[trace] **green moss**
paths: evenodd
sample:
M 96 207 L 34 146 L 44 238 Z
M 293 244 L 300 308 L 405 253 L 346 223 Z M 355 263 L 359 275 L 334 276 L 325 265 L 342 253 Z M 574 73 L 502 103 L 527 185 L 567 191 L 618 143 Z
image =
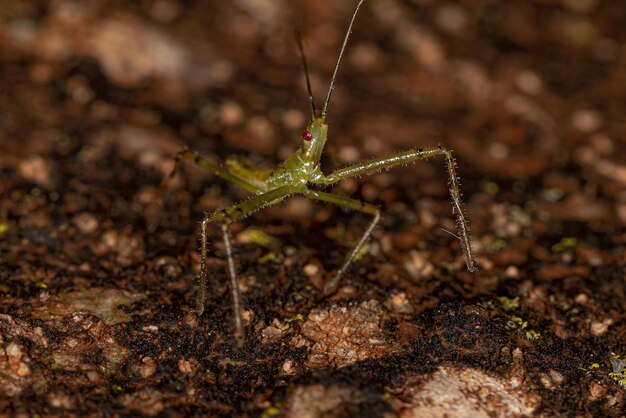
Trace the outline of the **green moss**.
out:
M 614 354 L 610 359 L 613 371 L 607 375 L 612 378 L 615 382 L 624 388 L 626 388 L 626 360 L 619 355 Z
M 564 251 L 575 246 L 577 243 L 577 239 L 574 237 L 563 237 L 559 243 L 555 244 L 551 247 L 552 252 L 557 253 L 563 252 Z
M 499 191 L 499 185 L 493 182 L 487 182 L 483 184 L 483 190 L 487 193 L 492 195 L 496 195 Z
M 251 242 L 264 247 L 270 247 L 275 242 L 275 238 L 266 233 L 258 228 L 248 228 L 246 231 L 250 238 Z
M 381 397 L 381 400 L 386 403 L 392 405 L 394 400 L 395 400 L 395 397 L 391 388 L 385 386 L 384 391 L 384 392 Z
M 301 321 L 304 319 L 303 315 L 299 313 L 299 314 L 296 315 L 292 317 L 286 318 L 285 317 L 284 322 L 288 322 L 286 323 L 297 321 Z
M 370 247 L 370 245 L 366 243 L 359 249 L 353 260 L 354 261 L 358 261 L 368 254 Z M 353 244 L 356 246 L 358 243 Z
M 538 331 L 532 330 L 528 330 L 527 332 L 526 330 L 526 335 L 527 339 L 532 340 L 538 340 L 541 335 Z
M 528 340 L 537 340 L 542 335 L 538 331 L 531 329 L 527 329 L 529 325 L 527 321 L 520 317 L 514 315 L 510 315 L 507 320 L 509 320 L 507 324 L 510 328 L 515 329 L 520 329 L 525 330 L 525 335 Z
M 277 407 L 271 406 L 267 408 L 261 413 L 260 418 L 268 418 L 280 415 L 280 411 Z
M 257 260 L 259 264 L 264 264 L 269 262 L 278 260 L 278 256 L 275 252 L 271 251 L 261 257 Z
M 508 311 L 514 309 L 519 308 L 520 304 L 519 303 L 519 297 L 510 298 L 506 297 L 499 297 L 498 299 L 503 309 Z
M 514 329 L 517 328 L 525 329 L 528 326 L 528 322 L 517 316 L 513 315 L 512 315 L 508 317 L 509 319 L 509 326 Z

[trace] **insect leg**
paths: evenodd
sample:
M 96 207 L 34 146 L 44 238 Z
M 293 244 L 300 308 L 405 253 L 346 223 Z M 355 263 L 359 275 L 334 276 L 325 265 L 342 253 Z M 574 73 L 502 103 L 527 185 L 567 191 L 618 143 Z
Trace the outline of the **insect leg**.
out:
M 233 304 L 235 328 L 235 336 L 237 344 L 239 347 L 243 346 L 244 340 L 244 335 L 242 321 L 240 313 L 241 309 L 240 297 L 236 275 L 230 239 L 230 235 L 227 223 L 222 223 L 221 227 L 227 256 L 228 270 L 230 282 L 232 303 Z
M 329 193 L 310 190 L 303 192 L 304 196 L 362 212 L 372 215 L 373 219 L 356 245 L 353 250 L 349 253 L 341 267 L 330 281 L 325 284 L 323 291 L 325 295 L 331 294 L 335 291 L 342 276 L 345 272 L 366 241 L 373 231 L 380 219 L 380 212 L 378 208 L 373 205 L 356 200 Z
M 471 272 L 479 272 L 475 264 L 471 245 L 469 225 L 465 215 L 462 201 L 458 176 L 456 172 L 456 162 L 452 156 L 452 152 L 440 146 L 438 147 L 414 149 L 404 152 L 370 160 L 336 170 L 318 183 L 323 184 L 332 184 L 346 178 L 375 173 L 383 169 L 390 168 L 398 165 L 438 156 L 443 156 L 446 162 L 449 180 L 448 186 L 452 201 L 452 210 L 456 220 L 457 230 L 460 240 L 467 269 Z
M 176 163 L 174 168 L 164 182 L 168 182 L 176 173 L 182 161 L 188 161 L 197 166 L 218 176 L 223 178 L 228 181 L 235 184 L 252 193 L 256 194 L 260 191 L 256 186 L 233 174 L 226 168 L 216 164 L 201 156 L 197 153 L 187 149 L 179 151 L 176 155 Z
M 207 227 L 211 220 L 208 214 L 205 213 L 204 218 L 201 223 L 201 235 L 200 239 L 201 243 L 200 252 L 201 250 L 200 267 L 199 287 L 196 300 L 196 311 L 199 317 L 204 311 L 208 274 L 206 264 L 208 248 L 208 238 Z
M 240 306 L 241 306 L 231 243 L 228 228 L 230 224 L 246 217 L 263 208 L 280 202 L 290 195 L 299 192 L 301 185 L 280 187 L 240 203 L 215 212 L 210 216 L 206 214 L 201 224 L 201 250 L 200 273 L 200 287 L 197 298 L 197 312 L 200 316 L 204 310 L 208 273 L 206 265 L 208 250 L 208 238 L 207 227 L 210 222 L 220 222 L 226 251 L 229 277 L 234 315 L 236 343 L 240 348 L 243 344 L 244 336 Z

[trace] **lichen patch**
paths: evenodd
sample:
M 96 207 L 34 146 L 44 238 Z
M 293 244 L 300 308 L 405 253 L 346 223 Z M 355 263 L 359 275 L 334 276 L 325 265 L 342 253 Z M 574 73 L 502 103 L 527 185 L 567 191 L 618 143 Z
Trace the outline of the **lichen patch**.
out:
M 308 366 L 313 368 L 330 367 L 343 367 L 363 360 L 380 358 L 400 350 L 400 345 L 394 342 L 390 335 L 383 328 L 384 322 L 389 320 L 389 313 L 378 301 L 370 300 L 359 304 L 339 305 L 334 305 L 328 308 L 315 309 L 311 311 L 301 328 L 302 334 L 313 342 L 307 361 Z
M 442 366 L 435 372 L 427 376 L 410 375 L 405 378 L 403 386 L 400 390 L 400 394 L 392 403 L 399 418 L 435 418 L 439 417 L 454 418 L 472 417 L 477 418 L 508 418 L 530 416 L 538 406 L 541 399 L 538 395 L 528 391 L 521 385 L 518 379 L 513 378 L 509 379 L 491 375 L 474 368 L 462 368 L 451 366 Z

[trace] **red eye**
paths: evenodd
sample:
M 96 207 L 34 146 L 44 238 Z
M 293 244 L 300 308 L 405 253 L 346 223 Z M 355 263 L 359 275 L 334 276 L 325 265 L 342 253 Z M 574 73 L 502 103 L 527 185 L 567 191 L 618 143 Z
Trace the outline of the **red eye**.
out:
M 308 141 L 312 140 L 313 138 L 312 134 L 307 130 L 304 130 L 301 135 L 303 140 Z

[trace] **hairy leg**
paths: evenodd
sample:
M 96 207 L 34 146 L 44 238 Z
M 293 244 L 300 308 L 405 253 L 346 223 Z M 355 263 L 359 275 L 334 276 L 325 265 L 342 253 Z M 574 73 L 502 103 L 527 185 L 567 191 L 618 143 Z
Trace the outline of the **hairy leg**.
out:
M 174 168 L 165 181 L 170 180 L 176 173 L 182 161 L 187 161 L 228 181 L 235 184 L 252 193 L 257 194 L 263 190 L 249 182 L 235 175 L 225 167 L 213 163 L 207 159 L 201 156 L 197 153 L 189 150 L 181 150 L 176 155 L 176 163 Z
M 197 312 L 200 316 L 204 310 L 208 273 L 206 263 L 208 251 L 208 236 L 207 227 L 210 222 L 220 222 L 227 256 L 228 270 L 234 314 L 236 344 L 241 347 L 244 341 L 244 335 L 240 307 L 240 299 L 232 250 L 228 229 L 228 225 L 246 217 L 263 208 L 280 202 L 290 195 L 297 193 L 301 190 L 301 186 L 297 186 L 286 186 L 278 188 L 240 203 L 215 212 L 211 215 L 206 214 L 201 224 L 201 249 L 200 272 L 200 286 L 197 298 Z
M 336 274 L 330 281 L 325 284 L 323 291 L 325 295 L 329 295 L 335 291 L 342 276 L 345 272 L 366 241 L 373 231 L 380 219 L 380 212 L 378 208 L 373 205 L 356 200 L 347 198 L 330 193 L 308 190 L 302 193 L 305 196 L 314 199 L 334 204 L 346 208 L 355 210 L 369 214 L 374 217 L 355 247 L 347 256 L 343 264 Z
M 478 270 L 475 264 L 471 245 L 469 225 L 464 212 L 459 183 L 459 179 L 456 173 L 456 163 L 450 151 L 440 146 L 436 148 L 421 148 L 370 160 L 340 169 L 332 173 L 325 178 L 319 181 L 320 184 L 333 184 L 343 179 L 377 172 L 383 169 L 420 160 L 438 156 L 443 156 L 446 160 L 449 181 L 448 186 L 452 201 L 453 214 L 456 219 L 457 230 L 461 244 L 466 265 L 470 272 L 477 272 Z

